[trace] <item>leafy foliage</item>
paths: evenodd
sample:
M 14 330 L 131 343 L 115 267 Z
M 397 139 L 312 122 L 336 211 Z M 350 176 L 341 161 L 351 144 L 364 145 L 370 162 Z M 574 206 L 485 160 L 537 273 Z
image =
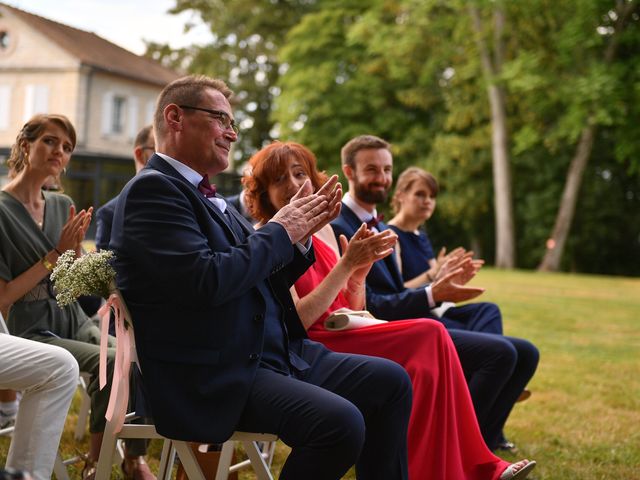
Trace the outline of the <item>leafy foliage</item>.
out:
M 487 260 L 493 259 L 494 227 L 490 109 L 469 13 L 470 0 L 227 0 L 177 0 L 175 11 L 193 10 L 210 26 L 216 40 L 209 46 L 188 51 L 154 53 L 167 61 L 188 66 L 189 71 L 206 73 L 226 78 L 239 95 L 235 113 L 245 128 L 235 154 L 240 161 L 274 137 L 306 143 L 317 155 L 322 168 L 338 173 L 340 146 L 362 132 L 376 134 L 392 142 L 396 175 L 408 165 L 419 165 L 433 172 L 442 185 L 438 211 L 430 224 L 430 236 L 451 247 L 461 243 L 481 251 Z M 636 220 L 640 179 L 640 20 L 637 0 L 531 0 L 527 2 L 498 1 L 505 14 L 503 64 L 496 82 L 505 90 L 519 266 L 533 268 L 540 261 L 555 218 L 568 167 L 583 129 L 589 124 L 597 127 L 590 164 L 585 172 L 576 215 L 563 264 L 565 269 L 638 274 L 640 268 L 626 256 L 640 248 L 640 225 Z M 474 0 L 482 19 L 486 38 L 492 39 L 492 16 L 496 1 Z M 613 35 L 620 6 L 635 8 L 620 35 Z M 608 56 L 613 41 L 616 54 Z

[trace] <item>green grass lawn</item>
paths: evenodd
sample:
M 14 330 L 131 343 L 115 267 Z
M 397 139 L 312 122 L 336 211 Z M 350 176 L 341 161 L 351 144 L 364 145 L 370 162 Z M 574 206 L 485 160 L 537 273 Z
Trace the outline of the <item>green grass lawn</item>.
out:
M 505 457 L 509 460 L 526 457 L 538 460 L 535 478 L 539 480 L 574 479 L 588 480 L 617 479 L 640 479 L 640 279 L 561 274 L 546 274 L 520 271 L 506 272 L 486 268 L 473 283 L 486 287 L 487 291 L 480 299 L 498 303 L 503 311 L 506 333 L 532 340 L 541 350 L 541 361 L 536 375 L 530 385 L 533 395 L 530 400 L 516 406 L 507 425 L 506 434 L 521 448 L 518 455 Z M 76 418 L 71 414 L 63 442 L 65 453 L 71 455 L 86 448 L 86 443 L 78 445 L 72 438 L 71 428 Z M 275 461 L 275 473 L 286 456 L 287 446 L 279 445 Z M 9 441 L 0 438 L 0 465 L 6 453 Z M 246 473 L 240 479 L 254 479 L 253 475 Z M 354 480 L 355 476 L 351 471 L 345 478 Z

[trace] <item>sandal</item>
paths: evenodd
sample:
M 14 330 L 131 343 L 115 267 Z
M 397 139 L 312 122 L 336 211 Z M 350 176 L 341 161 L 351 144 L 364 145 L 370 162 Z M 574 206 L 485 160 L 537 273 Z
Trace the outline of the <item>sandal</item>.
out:
M 97 462 L 95 460 L 91 460 L 87 457 L 85 457 L 85 461 L 84 466 L 81 472 L 81 476 L 82 480 L 95 480 L 97 466 Z
M 502 474 L 500 475 L 499 480 L 511 480 L 522 479 L 526 478 L 536 465 L 535 461 L 522 460 L 522 461 L 512 464 L 504 470 Z

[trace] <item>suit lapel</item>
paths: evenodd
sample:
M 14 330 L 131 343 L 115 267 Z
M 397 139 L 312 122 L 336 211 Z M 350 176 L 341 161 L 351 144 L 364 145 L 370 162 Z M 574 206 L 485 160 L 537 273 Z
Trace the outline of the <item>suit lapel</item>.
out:
M 400 290 L 404 289 L 404 283 L 392 254 L 385 258 L 376 262 L 373 268 L 377 270 L 379 275 L 386 277 Z M 343 203 L 341 213 L 345 221 L 353 230 L 352 235 L 362 223 L 356 214 L 348 206 Z M 382 222 L 380 222 L 377 228 L 381 231 L 388 229 L 388 226 Z
M 229 221 L 221 211 L 210 201 L 203 195 L 198 190 L 194 185 L 189 182 L 176 170 L 167 162 L 157 155 L 154 154 L 149 161 L 141 173 L 145 173 L 145 170 L 156 171 L 176 179 L 188 186 L 208 210 L 217 223 L 221 224 L 231 238 L 238 243 L 243 243 L 231 226 L 230 227 Z M 218 196 L 217 197 L 222 199 L 222 197 Z
M 397 264 L 395 260 L 395 257 L 392 253 L 383 259 L 391 276 L 393 281 L 400 290 L 404 289 L 404 282 L 401 275 Z M 384 222 L 379 222 L 377 227 L 380 232 L 390 229 Z
M 343 202 L 341 208 L 341 213 L 346 223 L 353 229 L 352 236 L 362 223 L 357 215 Z

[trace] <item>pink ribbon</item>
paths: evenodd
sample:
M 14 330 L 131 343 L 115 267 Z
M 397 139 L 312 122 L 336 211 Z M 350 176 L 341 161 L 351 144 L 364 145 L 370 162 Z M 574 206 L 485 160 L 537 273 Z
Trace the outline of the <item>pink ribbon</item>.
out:
M 116 354 L 109 402 L 105 416 L 107 420 L 115 422 L 115 432 L 121 432 L 128 404 L 129 394 L 129 377 L 131 358 L 131 350 L 134 344 L 132 336 L 132 330 L 126 327 L 127 311 L 118 292 L 112 293 L 105 304 L 98 311 L 101 321 L 99 380 L 100 389 L 103 389 L 107 382 L 107 364 L 108 328 L 111 310 L 114 314 L 116 339 Z

